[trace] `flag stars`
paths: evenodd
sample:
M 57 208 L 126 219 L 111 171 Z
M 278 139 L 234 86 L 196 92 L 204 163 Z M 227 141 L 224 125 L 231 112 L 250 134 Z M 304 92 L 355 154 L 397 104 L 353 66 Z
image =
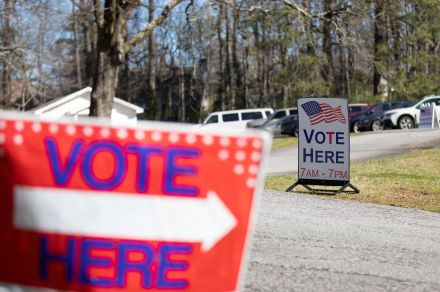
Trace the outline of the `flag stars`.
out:
M 106 127 L 107 128 L 102 128 L 100 131 L 100 133 L 101 137 L 106 138 L 108 138 L 110 136 L 111 132 L 111 130 L 110 129 Z
M 234 167 L 234 173 L 237 175 L 242 175 L 244 173 L 245 169 L 243 165 L 241 164 L 236 164 Z
M 226 147 L 228 147 L 229 146 L 231 142 L 230 143 L 230 138 L 226 137 L 221 137 L 219 142 L 221 146 Z
M 262 147 L 262 143 L 261 139 L 254 139 L 252 142 L 252 144 L 253 148 L 257 149 L 261 149 Z
M 92 127 L 87 127 L 89 126 L 83 128 L 83 134 L 87 137 L 89 137 L 93 135 L 93 131 L 94 132 Z
M 258 166 L 254 164 L 253 164 L 249 166 L 248 169 L 248 173 L 251 175 L 256 175 L 258 171 Z
M 144 138 L 145 140 L 145 135 L 144 131 L 138 130 L 136 130 L 134 134 L 134 137 L 139 141 L 143 140 Z
M 202 140 L 204 144 L 208 146 L 213 144 L 214 140 L 214 138 L 213 137 L 208 135 L 209 136 L 204 136 Z
M 244 161 L 246 157 L 246 155 L 244 151 L 238 151 L 235 153 L 235 157 L 237 161 Z
M 239 138 L 236 143 L 239 148 L 244 148 L 247 144 L 247 140 L 243 138 Z
M 14 126 L 16 131 L 20 132 L 23 131 L 24 127 L 24 123 L 21 121 L 17 121 Z
M 186 134 L 185 141 L 189 144 L 193 144 L 197 141 L 197 137 L 195 135 L 191 134 L 187 135 Z
M 76 134 L 76 127 L 72 125 L 68 125 L 65 129 L 67 135 L 72 136 Z
M 250 188 L 254 188 L 256 185 L 256 179 L 254 178 L 248 178 L 246 182 L 246 185 Z
M 128 136 L 128 131 L 125 129 L 119 129 L 117 132 L 117 137 L 122 140 L 126 139 Z
M 169 142 L 173 143 L 173 144 L 177 143 L 180 139 L 179 135 L 176 133 L 173 133 L 169 134 L 168 138 Z
M 151 136 L 151 139 L 155 142 L 157 142 L 161 141 L 162 137 L 162 134 L 159 132 L 153 132 Z
M 57 134 L 59 130 L 59 126 L 56 124 L 50 124 L 49 127 L 49 132 L 52 134 Z
M 224 149 L 220 150 L 218 155 L 220 160 L 224 161 L 228 159 L 229 158 L 229 154 L 228 150 Z
M 19 145 L 21 145 L 23 142 L 23 136 L 20 134 L 16 134 L 13 136 L 13 140 L 14 144 Z
M 34 133 L 38 133 L 41 132 L 42 128 L 42 127 L 41 123 L 37 122 L 34 122 L 31 126 L 31 128 Z
M 251 153 L 251 160 L 255 162 L 256 162 L 260 161 L 261 157 L 261 154 L 259 152 L 255 151 Z

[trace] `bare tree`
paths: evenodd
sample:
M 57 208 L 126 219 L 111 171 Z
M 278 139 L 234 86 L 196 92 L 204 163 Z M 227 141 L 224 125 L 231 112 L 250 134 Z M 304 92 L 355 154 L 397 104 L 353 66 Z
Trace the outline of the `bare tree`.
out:
M 90 115 L 94 116 L 111 117 L 112 103 L 116 88 L 119 68 L 125 62 L 126 54 L 135 46 L 150 35 L 154 29 L 164 21 L 168 16 L 171 10 L 184 0 L 171 0 L 163 9 L 160 15 L 148 23 L 144 28 L 127 41 L 127 21 L 132 11 L 140 5 L 140 0 L 134 0 L 130 1 L 124 0 L 105 0 L 103 4 L 100 0 L 94 0 L 94 4 L 95 20 L 98 32 L 96 69 L 94 73 L 93 86 L 90 108 Z

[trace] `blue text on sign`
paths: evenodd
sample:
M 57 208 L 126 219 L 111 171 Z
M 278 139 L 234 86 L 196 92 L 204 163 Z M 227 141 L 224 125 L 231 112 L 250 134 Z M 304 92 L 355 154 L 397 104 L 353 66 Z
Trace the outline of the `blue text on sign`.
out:
M 310 132 L 305 129 L 303 130 L 306 141 L 309 145 L 313 141 L 314 141 L 318 144 L 336 144 L 341 145 L 345 144 L 344 137 L 344 132 L 340 132 L 328 131 L 325 132 L 321 131 L 314 132 L 316 131 L 313 128 Z
M 196 148 L 176 147 L 168 147 L 138 144 L 129 144 L 122 146 L 112 141 L 107 140 L 97 141 L 86 145 L 84 141 L 80 139 L 74 140 L 69 152 L 64 160 L 60 156 L 57 142 L 55 138 L 48 136 L 45 140 L 45 147 L 50 166 L 55 183 L 59 186 L 66 186 L 69 182 L 76 167 L 79 167 L 81 175 L 84 181 L 90 188 L 98 190 L 113 190 L 119 186 L 123 181 L 127 173 L 128 169 L 127 155 L 133 155 L 137 158 L 136 173 L 136 190 L 141 193 L 147 192 L 148 188 L 149 165 L 150 159 L 154 156 L 161 156 L 164 160 L 164 171 L 162 183 L 162 189 L 165 194 L 173 195 L 196 196 L 200 193 L 198 189 L 195 185 L 179 185 L 175 183 L 175 178 L 180 175 L 189 176 L 196 176 L 197 170 L 195 166 L 187 165 L 178 165 L 177 160 L 181 158 L 192 159 L 197 159 L 200 155 L 200 150 Z M 93 162 L 95 157 L 101 153 L 110 153 L 115 161 L 113 173 L 110 177 L 103 179 L 97 176 L 93 169 Z
M 192 253 L 192 245 L 180 243 L 162 243 L 156 248 L 145 242 L 115 242 L 110 240 L 100 239 L 89 239 L 77 240 L 73 238 L 67 239 L 64 253 L 55 253 L 50 251 L 48 237 L 43 236 L 40 238 L 39 269 L 39 275 L 41 280 L 50 280 L 51 276 L 51 269 L 56 265 L 60 265 L 64 267 L 64 280 L 68 283 L 78 283 L 85 286 L 89 286 L 108 288 L 121 288 L 126 287 L 128 274 L 132 273 L 136 273 L 140 275 L 140 287 L 145 288 L 174 289 L 184 289 L 188 287 L 188 281 L 185 279 L 170 279 L 167 273 L 175 271 L 184 271 L 188 269 L 189 265 L 186 261 L 180 260 L 172 260 L 172 255 L 187 255 Z M 111 270 L 115 272 L 113 276 L 102 276 L 90 275 L 90 269 Z M 117 256 L 116 260 L 103 256 L 93 255 L 91 251 L 100 251 L 115 252 Z M 134 253 L 142 254 L 143 260 L 131 260 L 129 255 Z M 80 267 L 78 272 L 76 267 Z

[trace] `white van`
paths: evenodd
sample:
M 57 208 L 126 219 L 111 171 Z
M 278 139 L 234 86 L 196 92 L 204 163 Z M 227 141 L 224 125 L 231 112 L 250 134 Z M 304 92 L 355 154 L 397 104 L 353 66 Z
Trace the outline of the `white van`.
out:
M 255 109 L 247 109 L 224 111 L 214 112 L 209 115 L 202 124 L 203 127 L 221 127 L 225 126 L 241 128 L 245 128 L 248 121 L 259 119 L 269 119 L 274 112 L 272 108 L 257 108 Z

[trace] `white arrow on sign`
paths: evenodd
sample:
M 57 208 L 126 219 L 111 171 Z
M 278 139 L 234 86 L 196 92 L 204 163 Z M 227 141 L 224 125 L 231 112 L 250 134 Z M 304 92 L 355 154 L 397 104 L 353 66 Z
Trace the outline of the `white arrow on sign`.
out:
M 206 198 L 164 197 L 166 196 L 102 192 L 51 188 L 44 188 L 17 186 L 14 189 L 14 223 L 17 228 L 28 230 L 53 233 L 75 234 L 87 236 L 96 236 L 160 241 L 185 242 L 201 242 L 202 251 L 208 251 L 237 225 L 237 220 L 213 190 L 208 193 Z

